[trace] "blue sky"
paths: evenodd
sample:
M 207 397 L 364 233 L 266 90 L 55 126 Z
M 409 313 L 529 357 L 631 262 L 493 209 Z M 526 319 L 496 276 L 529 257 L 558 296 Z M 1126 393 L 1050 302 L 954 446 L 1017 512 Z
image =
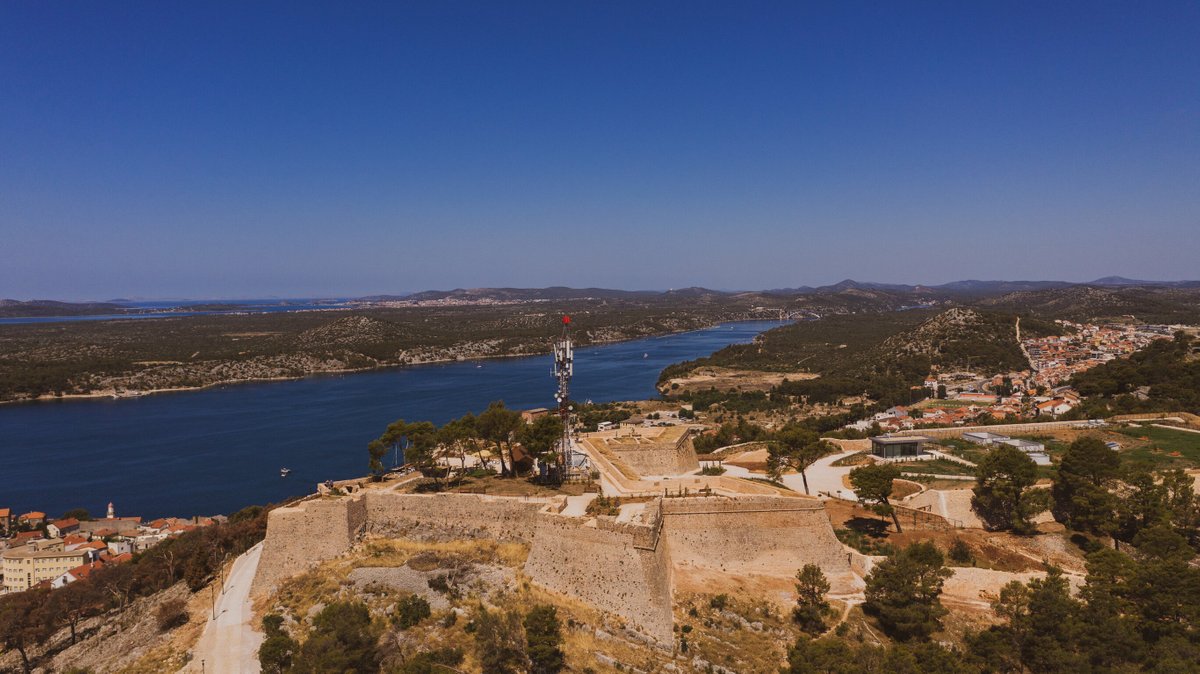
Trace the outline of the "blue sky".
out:
M 527 3 L 8 2 L 0 4 L 0 297 L 34 298 L 326 296 L 472 286 L 545 286 L 768 288 L 856 280 L 935 283 L 966 278 L 1087 280 L 1110 274 L 1159 279 L 1200 278 L 1200 3 L 1164 2 L 727 3 L 567 2 Z

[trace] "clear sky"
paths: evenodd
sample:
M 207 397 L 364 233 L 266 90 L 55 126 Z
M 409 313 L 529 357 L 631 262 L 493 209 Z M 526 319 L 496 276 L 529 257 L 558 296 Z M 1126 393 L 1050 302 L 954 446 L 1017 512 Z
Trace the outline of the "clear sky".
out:
M 1194 2 L 678 2 L 162 2 L 0 2 L 0 297 L 35 298 L 330 296 L 474 286 L 546 286 L 769 288 L 857 280 L 936 283 L 965 278 L 1086 280 L 1110 274 L 1157 279 L 1200 278 L 1200 3 Z

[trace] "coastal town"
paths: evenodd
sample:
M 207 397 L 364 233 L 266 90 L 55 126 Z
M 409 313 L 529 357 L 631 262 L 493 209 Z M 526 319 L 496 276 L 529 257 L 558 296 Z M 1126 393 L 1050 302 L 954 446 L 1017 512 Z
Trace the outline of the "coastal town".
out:
M 113 504 L 109 503 L 105 517 L 93 519 L 81 510 L 72 511 L 57 519 L 48 518 L 46 513 L 37 511 L 13 514 L 10 508 L 0 508 L 0 594 L 19 592 L 37 588 L 57 589 L 86 578 L 99 568 L 131 562 L 135 554 L 143 553 L 171 537 L 226 521 L 225 516 L 182 518 L 169 517 L 145 521 L 140 516 L 117 516 Z
M 865 432 L 876 426 L 884 433 L 911 429 L 1052 419 L 1068 414 L 1078 406 L 1083 397 L 1068 384 L 1071 377 L 1113 360 L 1126 357 L 1157 340 L 1169 339 L 1180 326 L 1152 325 L 1089 324 L 1058 320 L 1065 334 L 1021 340 L 1021 346 L 1030 363 L 1029 369 L 999 373 L 983 373 L 959 370 L 931 373 L 920 386 L 913 386 L 913 404 L 895 405 L 849 426 Z M 1147 391 L 1133 393 L 1144 397 Z

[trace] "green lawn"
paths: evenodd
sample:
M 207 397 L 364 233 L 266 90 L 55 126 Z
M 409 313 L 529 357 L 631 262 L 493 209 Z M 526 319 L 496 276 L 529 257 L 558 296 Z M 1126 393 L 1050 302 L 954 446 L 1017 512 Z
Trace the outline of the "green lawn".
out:
M 976 473 L 972 467 L 940 458 L 934 460 L 914 462 L 896 463 L 897 467 L 903 472 L 911 473 L 930 474 L 957 475 L 972 476 Z
M 1121 434 L 1133 439 L 1132 446 L 1122 452 L 1125 459 L 1136 464 L 1144 464 L 1154 469 L 1186 468 L 1200 465 L 1200 434 L 1147 426 L 1117 430 Z M 1179 456 L 1172 456 L 1176 451 Z
M 947 453 L 977 463 L 990 451 L 987 447 L 956 438 L 940 439 L 936 444 Z

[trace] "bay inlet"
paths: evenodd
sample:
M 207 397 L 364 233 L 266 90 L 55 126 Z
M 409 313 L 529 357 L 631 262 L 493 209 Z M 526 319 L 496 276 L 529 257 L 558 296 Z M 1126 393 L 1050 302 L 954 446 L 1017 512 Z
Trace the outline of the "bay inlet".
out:
M 515 408 L 552 407 L 554 386 L 549 355 L 403 367 L 354 374 L 319 376 L 290 381 L 251 383 L 117 400 L 101 399 L 50 401 L 0 406 L 0 505 L 21 513 L 34 508 L 55 515 L 79 506 L 100 515 L 111 500 L 119 513 L 147 517 L 228 514 L 247 505 L 268 503 L 311 492 L 316 482 L 366 474 L 366 444 L 394 419 L 429 420 L 439 424 L 470 411 L 479 412 L 495 399 Z M 771 320 L 726 324 L 703 330 L 578 349 L 572 398 L 597 402 L 644 399 L 657 396 L 654 386 L 660 371 L 671 363 L 702 357 L 729 344 L 745 342 L 780 323 Z M 281 479 L 279 469 L 286 466 L 293 472 Z

